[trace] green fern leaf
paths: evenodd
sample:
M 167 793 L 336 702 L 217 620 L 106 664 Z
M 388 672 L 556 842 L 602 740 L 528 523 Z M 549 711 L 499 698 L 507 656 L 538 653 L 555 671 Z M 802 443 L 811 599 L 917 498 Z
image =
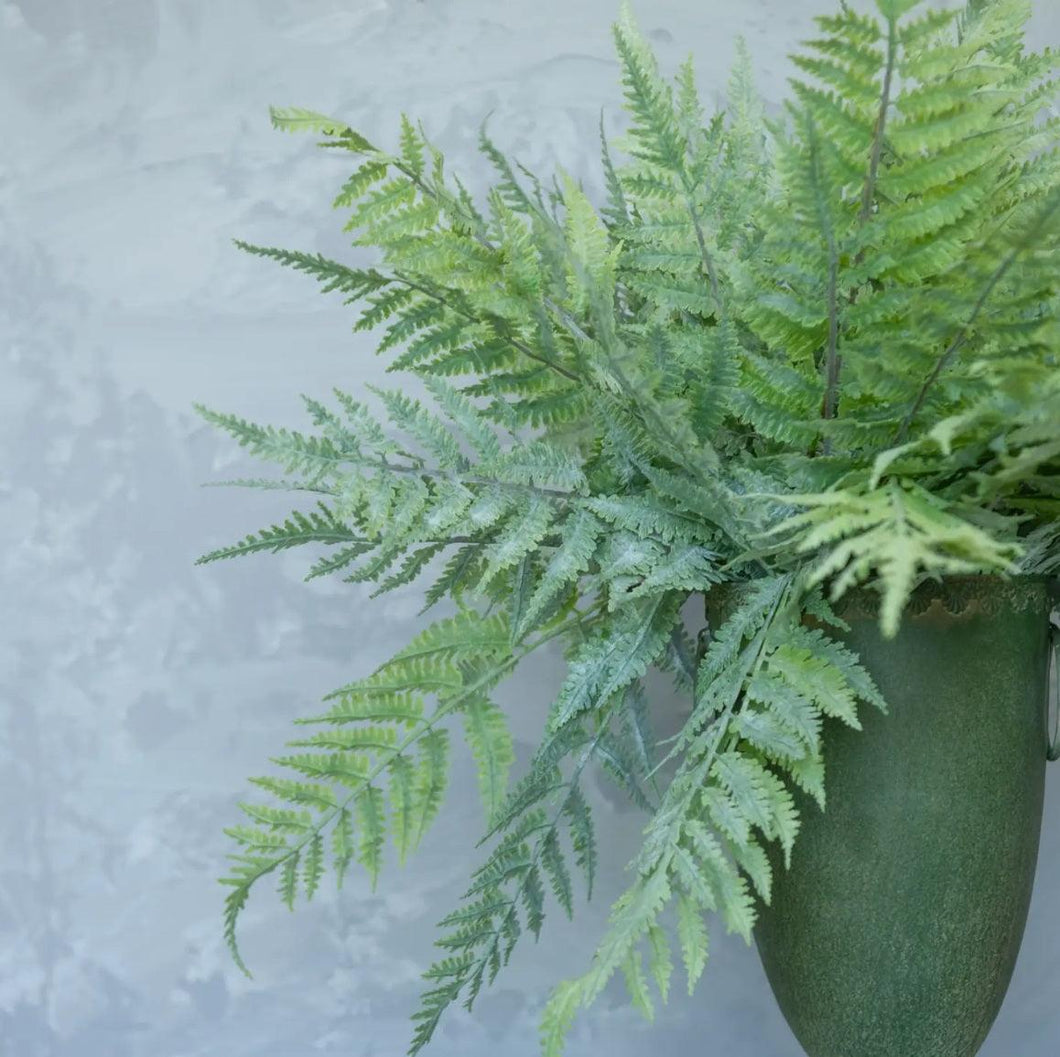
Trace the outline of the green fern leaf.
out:
M 667 1003 L 669 991 L 669 985 L 673 969 L 673 962 L 668 939 L 664 930 L 656 924 L 652 924 L 648 929 L 649 947 L 649 969 L 660 993 L 663 1003 Z
M 620 965 L 632 1003 L 650 1021 L 654 1020 L 654 1007 L 644 972 L 641 954 L 639 950 L 631 949 Z
M 409 852 L 414 847 L 418 821 L 414 814 L 416 803 L 414 784 L 414 771 L 412 761 L 404 755 L 395 755 L 388 764 L 389 778 L 389 825 L 398 853 L 400 865 L 404 865 Z
M 324 871 L 323 856 L 323 838 L 320 833 L 315 833 L 311 839 L 306 852 L 303 864 L 303 880 L 307 899 L 311 899 L 319 886 L 320 881 Z
M 627 607 L 619 614 L 608 634 L 599 636 L 580 649 L 570 664 L 569 673 L 549 715 L 548 730 L 553 733 L 568 723 L 576 716 L 591 709 L 643 675 L 667 645 L 683 598 L 678 592 L 668 592 Z
M 364 152 L 376 152 L 376 148 L 358 134 L 352 131 L 345 123 L 314 111 L 298 107 L 280 108 L 269 106 L 270 120 L 274 128 L 284 131 L 307 131 L 316 132 L 324 135 L 341 137 L 344 145 L 349 149 Z
M 540 617 L 550 602 L 569 585 L 577 582 L 581 574 L 588 569 L 604 526 L 599 520 L 583 508 L 578 507 L 564 523 L 563 541 L 554 553 L 533 591 L 519 620 L 513 621 L 512 636 L 519 641 Z
M 448 783 L 449 737 L 445 729 L 433 729 L 425 734 L 418 742 L 419 754 L 414 773 L 414 832 L 411 847 L 417 847 L 426 830 L 438 813 Z
M 238 248 L 254 255 L 275 260 L 282 264 L 312 274 L 322 285 L 322 292 L 338 291 L 349 295 L 346 301 L 352 301 L 383 288 L 393 280 L 374 269 L 355 269 L 317 254 L 254 245 L 238 239 L 233 241 Z
M 579 788 L 574 786 L 569 792 L 563 804 L 563 812 L 570 826 L 576 864 L 584 871 L 587 887 L 587 898 L 591 898 L 598 858 L 598 854 L 594 828 L 588 804 Z
M 353 823 L 350 812 L 347 808 L 343 807 L 340 811 L 335 825 L 332 831 L 332 843 L 333 867 L 335 871 L 337 887 L 341 889 L 345 874 L 354 855 Z M 373 893 L 378 871 L 370 872 Z
M 509 768 L 514 761 L 514 752 L 510 732 L 503 712 L 485 696 L 477 696 L 470 699 L 465 705 L 462 713 L 466 737 L 474 758 L 479 779 L 480 792 L 488 822 L 492 819 L 502 801 L 507 788 Z
M 556 829 L 551 829 L 546 835 L 542 843 L 541 854 L 542 865 L 548 875 L 553 892 L 569 919 L 573 920 L 573 890 L 571 877 L 560 848 L 558 835 Z
M 383 793 L 381 789 L 367 783 L 356 799 L 355 804 L 359 835 L 356 853 L 358 863 L 367 870 L 374 893 L 381 866 L 386 824 Z
M 280 866 L 279 894 L 289 910 L 293 911 L 295 898 L 297 893 L 298 879 L 298 868 L 300 860 L 300 853 L 293 850 L 290 855 L 284 859 Z
M 683 891 L 678 891 L 676 899 L 677 932 L 687 976 L 687 992 L 690 997 L 694 994 L 695 985 L 706 966 L 709 948 L 709 940 L 701 909 L 693 899 Z

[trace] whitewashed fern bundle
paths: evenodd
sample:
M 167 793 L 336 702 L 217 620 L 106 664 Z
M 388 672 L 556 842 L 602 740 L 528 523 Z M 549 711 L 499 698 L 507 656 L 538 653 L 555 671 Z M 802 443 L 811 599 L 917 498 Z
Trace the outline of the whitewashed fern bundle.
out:
M 282 764 L 294 777 L 252 779 L 274 802 L 242 805 L 251 822 L 227 831 L 237 843 L 223 929 L 236 961 L 235 921 L 256 881 L 276 873 L 284 900 L 312 896 L 330 862 L 339 882 L 354 861 L 376 881 L 388 837 L 405 860 L 436 816 L 448 785 L 449 716 L 459 716 L 475 760 L 492 848 L 458 907 L 441 921 L 443 958 L 429 970 L 410 1055 L 426 1045 L 446 1007 L 492 983 L 524 931 L 541 932 L 548 888 L 569 918 L 579 869 L 590 895 L 599 852 L 583 784 L 587 767 L 603 766 L 649 816 L 630 883 L 584 975 L 559 983 L 543 1014 L 543 1053 L 555 1057 L 573 1018 L 621 970 L 635 1004 L 652 1016 L 651 978 L 665 1001 L 673 965 L 667 906 L 691 991 L 707 960 L 707 914 L 749 939 L 758 899 L 769 901 L 771 874 L 763 843 L 777 840 L 788 856 L 799 830 L 793 785 L 825 804 L 823 716 L 858 727 L 858 703 L 887 707 L 856 656 L 801 616 L 844 627 L 830 605 L 856 583 L 880 588 L 882 633 L 894 636 L 910 592 L 922 579 L 952 573 L 1051 573 L 1060 569 L 1059 119 L 1036 120 L 1055 94 L 1056 53 L 1024 54 L 1028 0 L 977 0 L 962 11 L 915 10 L 918 0 L 877 0 L 877 17 L 842 6 L 795 62 L 813 81 L 795 81 L 785 123 L 763 118 L 742 41 L 725 112 L 704 121 L 689 60 L 667 85 L 624 3 L 614 34 L 632 126 L 621 144 L 631 162 L 616 168 L 603 144 L 608 201 L 599 214 L 569 175 L 529 192 L 482 129 L 479 145 L 499 174 L 484 216 L 459 180 L 447 184 L 441 155 L 403 114 L 398 153 L 381 151 L 340 121 L 299 109 L 271 111 L 276 128 L 313 131 L 361 160 L 335 200 L 358 244 L 382 250 L 379 267 L 358 269 L 306 252 L 237 245 L 307 272 L 363 309 L 356 330 L 386 325 L 378 351 L 398 350 L 389 369 L 415 372 L 438 405 L 432 409 L 396 390 L 375 389 L 389 424 L 338 390 L 334 409 L 306 399 L 316 432 L 305 436 L 198 408 L 255 454 L 282 465 L 297 480 L 233 482 L 320 494 L 318 505 L 200 561 L 318 542 L 334 548 L 309 571 L 377 585 L 372 597 L 415 580 L 438 555 L 444 571 L 426 590 L 426 611 L 448 595 L 457 605 L 368 677 L 338 689 Z M 570 665 L 528 773 L 509 788 L 512 739 L 491 691 L 532 651 L 559 637 Z M 643 679 L 652 666 L 670 672 L 692 711 L 664 762 L 653 742 Z M 749 584 L 740 606 L 699 648 L 680 620 L 684 601 L 728 579 Z M 675 764 L 674 777 L 659 789 L 661 763 Z

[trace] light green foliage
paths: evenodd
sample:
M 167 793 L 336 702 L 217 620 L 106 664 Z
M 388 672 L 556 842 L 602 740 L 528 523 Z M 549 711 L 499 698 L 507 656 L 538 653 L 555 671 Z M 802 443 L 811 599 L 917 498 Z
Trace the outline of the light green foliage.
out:
M 1056 318 L 1060 224 L 1059 117 L 1039 118 L 1056 94 L 1056 53 L 1023 54 L 1027 0 L 974 0 L 962 11 L 939 11 L 913 0 L 877 0 L 875 15 L 840 4 L 802 54 L 784 120 L 766 121 L 740 41 L 725 113 L 703 115 L 689 59 L 667 84 L 624 2 L 614 33 L 630 124 L 617 165 L 601 132 L 606 201 L 599 210 L 567 172 L 548 189 L 480 132 L 479 146 L 498 176 L 481 208 L 405 114 L 396 153 L 382 151 L 338 120 L 297 108 L 269 112 L 277 129 L 312 132 L 358 161 L 334 200 L 356 245 L 376 248 L 377 265 L 356 269 L 316 254 L 236 243 L 242 249 L 311 275 L 360 311 L 355 330 L 381 330 L 377 351 L 420 379 L 432 406 L 400 389 L 367 387 L 377 410 L 336 389 L 334 409 L 304 397 L 315 432 L 305 435 L 198 408 L 205 418 L 296 479 L 229 483 L 314 492 L 318 506 L 201 557 L 202 562 L 311 543 L 334 547 L 308 571 L 373 585 L 372 597 L 429 576 L 423 613 L 447 597 L 457 606 L 370 675 L 330 694 L 331 711 L 296 722 L 318 726 L 275 763 L 289 774 L 252 779 L 275 802 L 242 805 L 252 823 L 227 830 L 236 843 L 223 928 L 236 961 L 235 923 L 257 879 L 275 872 L 284 901 L 313 896 L 329 866 L 340 881 L 355 861 L 375 885 L 389 843 L 403 862 L 423 838 L 445 799 L 454 716 L 472 752 L 492 846 L 443 930 L 409 1053 L 421 1050 L 454 1000 L 470 1008 L 527 931 L 539 937 L 550 893 L 571 918 L 577 872 L 591 895 L 600 851 L 583 776 L 597 766 L 647 814 L 643 845 L 588 969 L 557 987 L 542 1016 L 542 1052 L 557 1057 L 573 1018 L 621 971 L 635 1006 L 653 1016 L 653 986 L 666 1001 L 674 965 L 673 932 L 690 994 L 707 963 L 709 913 L 746 939 L 772 890 L 769 841 L 788 862 L 800 828 L 795 788 L 825 807 L 826 717 L 858 729 L 860 706 L 887 707 L 860 661 L 829 632 L 847 628 L 831 606 L 858 583 L 880 588 L 882 633 L 894 636 L 911 591 L 928 576 L 1060 571 L 1060 327 Z M 569 665 L 528 770 L 509 788 L 512 738 L 492 692 L 526 655 L 557 638 Z M 652 668 L 669 673 L 692 710 L 664 756 L 653 738 L 645 680 Z M 725 621 L 692 637 L 681 620 L 683 603 L 730 579 L 743 585 Z
M 278 869 L 281 873 L 281 891 L 288 906 L 293 906 L 301 863 L 306 897 L 311 898 L 323 871 L 323 832 L 330 826 L 334 866 L 339 883 L 353 859 L 367 870 L 374 888 L 380 868 L 384 834 L 388 828 L 402 861 L 414 849 L 435 816 L 448 783 L 448 731 L 437 724 L 450 714 L 461 713 L 477 766 L 488 818 L 497 810 L 514 757 L 506 722 L 488 694 L 518 662 L 509 649 L 506 623 L 502 616 L 485 617 L 466 609 L 433 624 L 368 677 L 334 691 L 326 698 L 335 702 L 328 712 L 295 722 L 325 725 L 325 730 L 288 744 L 308 751 L 272 760 L 300 774 L 300 779 L 262 777 L 251 780 L 294 808 L 240 805 L 255 823 L 225 830 L 241 847 L 231 875 L 223 880 L 233 888 L 226 900 L 225 933 L 237 962 L 246 970 L 235 944 L 235 921 L 255 881 Z M 433 711 L 427 713 L 426 696 L 437 699 Z
M 798 553 L 816 553 L 837 539 L 841 541 L 812 567 L 806 582 L 811 586 L 833 576 L 831 596 L 834 601 L 852 585 L 867 579 L 871 567 L 876 565 L 884 581 L 884 594 L 881 606 L 881 628 L 888 637 L 897 634 L 901 613 L 918 574 L 924 570 L 937 573 L 1016 572 L 1023 548 L 1014 541 L 998 542 L 988 533 L 946 509 L 947 504 L 916 483 L 891 479 L 882 487 L 858 494 L 849 486 L 845 490 L 820 494 L 784 496 L 792 501 L 811 506 L 811 510 L 791 518 L 778 527 L 780 531 L 804 530 L 778 547 L 792 547 Z

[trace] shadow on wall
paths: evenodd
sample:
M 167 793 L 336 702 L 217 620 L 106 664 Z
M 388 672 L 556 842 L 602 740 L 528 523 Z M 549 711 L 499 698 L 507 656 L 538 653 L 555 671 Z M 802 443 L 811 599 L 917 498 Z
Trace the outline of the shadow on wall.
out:
M 15 4 L 27 24 L 52 44 L 60 43 L 73 34 L 81 34 L 90 51 L 120 49 L 138 66 L 152 56 L 157 46 L 159 26 L 158 0 L 15 0 Z
M 219 596 L 192 563 L 200 541 L 189 539 L 189 526 L 217 497 L 196 486 L 212 476 L 219 441 L 188 415 L 175 422 L 144 392 L 125 395 L 101 355 L 79 350 L 77 331 L 88 301 L 84 292 L 63 282 L 55 261 L 0 214 L 0 333 L 9 339 L 0 344 L 0 501 L 0 704 L 0 764 L 5 793 L 0 804 L 0 842 L 6 850 L 0 872 L 0 1053 L 14 1057 L 132 1057 L 162 987 L 144 982 L 154 972 L 189 995 L 183 1019 L 159 1033 L 174 1044 L 195 1044 L 227 1000 L 221 976 L 190 977 L 181 930 L 189 925 L 176 914 L 170 928 L 151 926 L 162 964 L 132 965 L 87 941 L 104 906 L 114 913 L 115 949 L 142 936 L 130 873 L 148 871 L 156 884 L 174 886 L 207 873 L 211 915 L 217 865 L 224 858 L 218 821 L 230 810 L 229 797 L 200 778 L 206 759 L 157 794 L 141 778 L 145 766 L 163 773 L 172 740 L 209 722 L 213 701 L 187 688 L 192 670 L 230 669 L 261 655 L 261 629 L 309 603 L 297 583 L 282 582 L 265 597 L 237 569 Z M 113 819 L 94 810 L 92 798 L 102 772 L 144 800 L 127 820 L 116 798 Z M 155 831 L 164 834 L 146 862 L 139 859 L 129 833 Z M 297 633 L 313 638 L 311 618 Z M 268 722 L 282 731 L 282 718 L 274 712 Z M 291 712 L 291 701 L 280 700 L 274 709 Z M 264 606 L 264 621 L 247 619 Z M 189 521 L 172 516 L 183 505 Z

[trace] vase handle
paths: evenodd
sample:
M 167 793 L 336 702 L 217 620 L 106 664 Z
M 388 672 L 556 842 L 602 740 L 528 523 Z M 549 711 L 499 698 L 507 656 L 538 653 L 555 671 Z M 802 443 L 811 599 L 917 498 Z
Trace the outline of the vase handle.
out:
M 1054 611 L 1051 616 L 1050 627 L 1050 658 L 1052 677 L 1051 681 L 1057 703 L 1057 717 L 1054 723 L 1046 758 L 1051 762 L 1060 759 L 1060 611 Z

